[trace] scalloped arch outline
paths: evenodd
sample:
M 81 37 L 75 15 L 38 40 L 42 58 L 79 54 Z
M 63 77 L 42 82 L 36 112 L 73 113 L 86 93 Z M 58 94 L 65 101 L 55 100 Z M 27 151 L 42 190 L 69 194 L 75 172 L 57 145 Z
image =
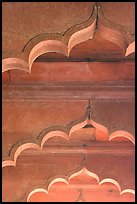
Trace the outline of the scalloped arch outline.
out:
M 34 45 L 33 46 L 29 53 L 28 62 L 25 61 L 25 60 L 17 58 L 7 58 L 2 60 L 2 72 L 4 72 L 8 70 L 15 69 L 23 70 L 28 72 L 31 73 L 31 68 L 33 63 L 36 58 L 45 53 L 54 52 L 60 53 L 68 57 L 72 48 L 76 45 L 89 39 L 93 37 L 95 31 L 96 25 L 97 8 L 96 5 L 94 5 L 93 10 L 93 12 L 87 21 L 82 23 L 80 27 L 82 28 L 82 29 L 75 32 L 74 32 L 78 25 L 76 25 L 73 27 L 67 30 L 63 36 L 63 37 L 61 41 L 58 40 L 44 40 Z M 68 34 L 68 32 L 70 36 L 69 40 L 68 45 L 64 44 L 62 41 L 66 38 L 66 34 Z M 87 27 L 83 29 L 83 27 L 85 26 Z
M 77 25 L 76 25 L 66 31 L 61 40 L 55 40 L 51 39 L 39 41 L 35 44 L 34 44 L 29 53 L 28 62 L 22 59 L 18 58 L 6 58 L 2 60 L 2 72 L 9 71 L 7 70 L 17 69 L 25 71 L 29 73 L 31 73 L 31 71 L 32 65 L 36 58 L 45 53 L 55 52 L 58 53 L 62 54 L 67 57 L 69 57 L 71 52 L 72 48 L 81 43 L 93 38 L 95 33 L 95 31 L 99 32 L 102 37 L 107 40 L 115 43 L 120 46 L 124 53 L 125 53 L 125 57 L 126 57 L 132 53 L 135 52 L 135 42 L 133 42 L 128 45 L 126 38 L 119 30 L 112 29 L 111 27 L 105 25 L 104 22 L 104 18 L 102 12 L 97 7 L 97 5 L 94 5 L 93 9 L 93 13 L 87 21 L 82 23 L 78 29 L 78 30 L 75 29 L 79 26 Z M 66 33 L 70 35 L 68 42 L 68 45 L 64 44 L 63 40 L 64 41 L 66 37 Z M 97 31 L 96 29 L 97 15 L 99 20 L 98 23 L 98 27 Z M 86 28 L 82 27 L 86 26 Z
M 133 135 L 128 132 L 120 130 L 114 132 L 109 135 L 108 129 L 102 125 L 99 124 L 95 122 L 91 119 L 89 120 L 87 115 L 85 115 L 85 116 L 80 119 L 73 122 L 72 122 L 65 127 L 57 127 L 55 126 L 47 128 L 43 131 L 40 134 L 37 138 L 37 139 L 33 141 L 29 138 L 26 140 L 23 139 L 15 144 L 11 150 L 9 157 L 9 158 L 2 161 L 2 167 L 11 166 L 16 166 L 16 162 L 18 157 L 21 153 L 23 151 L 27 149 L 33 148 L 35 149 L 42 150 L 42 149 L 44 145 L 47 140 L 53 137 L 58 136 L 67 140 L 69 140 L 71 135 L 74 131 L 82 129 L 85 126 L 90 124 L 91 125 L 95 128 L 95 132 L 96 140 L 99 141 L 110 141 L 114 139 L 115 138 L 121 137 L 126 138 L 132 142 L 135 146 L 135 139 Z M 88 113 L 88 109 L 86 113 L 87 114 Z M 20 146 L 19 144 L 20 142 Z
M 83 168 L 79 167 L 81 168 L 76 171 L 74 171 L 70 173 L 69 172 L 67 176 L 60 177 L 56 176 L 57 177 L 52 177 L 52 178 L 48 180 L 44 186 L 38 187 L 37 188 L 33 187 L 33 191 L 32 188 L 28 191 L 26 196 L 27 198 L 26 197 L 27 202 L 29 201 L 30 197 L 34 194 L 38 192 L 43 192 L 47 194 L 48 194 L 51 186 L 58 182 L 62 182 L 68 185 L 69 185 L 70 180 L 76 176 L 77 176 L 84 172 L 87 175 L 91 177 L 96 179 L 99 185 L 101 185 L 105 183 L 109 183 L 107 182 L 114 184 L 118 189 L 120 193 L 120 195 L 124 194 L 125 193 L 133 193 L 131 194 L 135 195 L 135 190 L 131 189 L 125 189 L 121 191 L 121 187 L 119 183 L 115 180 L 110 178 L 106 178 L 100 181 L 99 176 L 97 174 L 86 169 L 86 167 L 81 167 Z

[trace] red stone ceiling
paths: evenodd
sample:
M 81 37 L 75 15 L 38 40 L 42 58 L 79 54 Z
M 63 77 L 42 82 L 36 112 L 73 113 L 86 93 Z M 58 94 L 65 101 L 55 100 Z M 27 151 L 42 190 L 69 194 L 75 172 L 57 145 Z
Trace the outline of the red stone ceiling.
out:
M 135 2 L 10 2 L 2 2 L 2 78 L 3 82 L 2 87 L 2 163 L 3 167 L 2 178 L 2 191 L 3 201 L 15 202 L 28 201 L 62 201 L 61 195 L 63 190 L 64 195 L 63 199 L 80 202 L 85 201 L 134 201 L 135 187 L 134 177 L 135 171 L 135 157 L 134 153 L 135 135 L 135 122 L 134 118 L 135 112 L 134 87 L 135 71 Z

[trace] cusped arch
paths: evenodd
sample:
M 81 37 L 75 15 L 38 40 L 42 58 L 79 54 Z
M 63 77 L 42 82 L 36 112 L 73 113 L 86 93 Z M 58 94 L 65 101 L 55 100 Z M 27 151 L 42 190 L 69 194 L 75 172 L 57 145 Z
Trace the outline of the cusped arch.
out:
M 124 131 L 116 131 L 110 134 L 109 133 L 108 129 L 104 126 L 100 124 L 99 124 L 92 119 L 89 119 L 89 112 L 90 114 L 88 107 L 85 116 L 77 120 L 72 122 L 65 127 L 55 126 L 49 127 L 44 130 L 40 133 L 36 139 L 33 138 L 23 139 L 15 144 L 11 150 L 10 153 L 9 157 L 3 160 L 2 165 L 2 167 L 11 166 L 16 166 L 16 162 L 18 157 L 21 152 L 27 149 L 33 148 L 36 149 L 40 149 L 42 150 L 44 145 L 49 139 L 57 136 L 66 140 L 69 141 L 70 139 L 71 134 L 78 130 L 80 130 L 84 128 L 84 127 L 93 128 L 94 128 L 95 132 L 95 137 L 96 141 L 112 141 L 113 139 L 117 140 L 117 138 L 121 137 L 122 139 L 126 138 L 124 139 L 131 141 L 135 146 L 135 139 L 131 133 Z
M 32 39 L 33 43 L 30 40 L 25 47 L 22 54 L 25 56 L 25 52 L 27 52 L 27 56 L 25 58 L 26 60 L 18 58 L 6 58 L 2 60 L 2 72 L 9 71 L 7 70 L 17 69 L 26 71 L 30 73 L 31 73 L 31 69 L 32 65 L 36 58 L 43 54 L 48 53 L 54 52 L 62 54 L 67 57 L 69 57 L 72 49 L 77 45 L 81 43 L 85 42 L 93 38 L 98 32 L 100 36 L 107 40 L 112 42 L 116 44 L 122 49 L 125 56 L 126 57 L 132 53 L 135 52 L 135 42 L 130 40 L 130 42 L 128 42 L 128 36 L 129 34 L 126 35 L 127 31 L 118 25 L 116 26 L 113 22 L 109 22 L 105 17 L 99 5 L 94 5 L 92 9 L 93 9 L 89 18 L 87 21 L 81 23 L 70 28 L 65 32 L 62 34 L 56 34 L 51 33 L 51 38 L 50 35 L 46 36 L 46 34 L 42 34 Z M 114 24 L 114 27 L 109 25 Z M 27 47 L 28 45 L 29 49 Z M 132 34 L 130 37 L 131 38 Z
M 25 52 L 29 53 L 28 56 L 28 60 L 26 61 L 22 59 L 16 58 L 7 58 L 3 59 L 2 64 L 2 72 L 4 72 L 13 69 L 17 69 L 26 71 L 30 73 L 31 73 L 31 68 L 33 63 L 36 58 L 43 54 L 48 53 L 54 52 L 62 54 L 68 57 L 71 50 L 74 46 L 91 38 L 94 34 L 96 23 L 97 10 L 96 6 L 93 6 L 90 17 L 86 21 L 74 26 L 70 28 L 62 34 L 52 34 L 51 32 L 51 39 L 49 36 L 48 39 L 46 34 L 36 36 L 36 37 L 29 41 L 23 50 L 23 55 L 25 55 Z M 41 40 L 41 36 L 42 38 L 44 40 Z M 29 51 L 28 52 L 28 47 L 29 47 Z M 33 43 L 31 42 L 34 41 Z
M 133 189 L 127 189 L 121 190 L 121 187 L 119 183 L 115 180 L 111 178 L 106 178 L 102 180 L 100 180 L 99 176 L 95 173 L 91 171 L 87 170 L 87 169 L 84 165 L 84 167 L 78 169 L 72 172 L 70 172 L 65 176 L 57 176 L 49 179 L 45 184 L 45 185 L 38 187 L 31 188 L 26 194 L 25 199 L 28 203 L 30 199 L 35 193 L 42 192 L 48 194 L 50 193 L 51 186 L 52 186 L 57 183 L 60 182 L 64 183 L 68 186 L 72 185 L 69 183 L 77 176 L 81 177 L 81 175 L 88 176 L 89 176 L 91 180 L 90 183 L 92 186 L 92 178 L 96 180 L 99 186 L 100 186 L 106 183 L 110 183 L 114 184 L 119 192 L 119 196 L 124 195 L 122 194 L 130 193 L 134 195 L 135 195 L 135 190 Z M 78 184 L 76 188 L 79 192 Z M 86 197 L 84 194 L 84 198 L 86 202 Z M 92 192 L 92 187 L 91 190 Z
M 116 21 L 114 16 L 112 21 L 112 18 L 111 20 L 107 17 L 106 16 L 103 8 L 103 4 L 101 2 L 99 3 L 98 4 L 98 30 L 100 35 L 105 39 L 109 41 L 111 41 L 115 43 L 120 46 L 124 53 L 125 57 L 134 52 L 135 52 L 134 39 L 133 29 L 130 29 L 124 25 L 119 23 L 118 20 Z M 133 9 L 131 13 L 135 13 L 133 11 Z M 128 8 L 126 5 L 126 9 Z M 111 1 L 110 4 L 112 3 Z M 111 5 L 110 6 L 111 8 Z

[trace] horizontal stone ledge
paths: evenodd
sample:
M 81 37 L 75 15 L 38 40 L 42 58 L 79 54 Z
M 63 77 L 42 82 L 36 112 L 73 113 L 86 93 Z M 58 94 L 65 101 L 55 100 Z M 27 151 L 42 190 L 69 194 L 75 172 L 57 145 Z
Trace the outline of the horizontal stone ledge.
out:
M 129 83 L 125 82 L 121 83 L 116 82 L 110 83 L 103 82 L 105 83 L 50 83 L 28 84 L 22 84 L 16 83 L 18 84 L 3 85 L 2 88 L 2 99 L 5 100 L 36 100 L 55 99 L 107 99 L 133 99 L 134 101 L 135 95 L 135 89 L 134 84 L 133 82 Z
M 37 156 L 49 154 L 112 154 L 120 156 L 130 154 L 134 154 L 134 145 L 129 141 L 113 141 L 99 142 L 95 142 L 83 141 L 83 143 L 78 141 L 77 142 L 71 141 L 70 144 L 66 144 L 59 142 L 52 141 L 52 144 L 45 145 L 42 150 L 29 149 L 22 152 L 19 156 L 28 155 L 35 155 Z
M 18 69 L 13 68 L 13 69 L 3 73 L 2 76 L 2 82 L 7 84 L 10 83 L 20 82 L 33 84 L 35 81 L 35 83 L 56 82 L 54 81 L 61 82 L 81 82 L 79 83 L 86 82 L 101 82 L 116 81 L 118 82 L 122 80 L 122 81 L 133 80 L 135 79 L 135 62 L 34 62 L 32 68 L 31 73 L 26 72 Z

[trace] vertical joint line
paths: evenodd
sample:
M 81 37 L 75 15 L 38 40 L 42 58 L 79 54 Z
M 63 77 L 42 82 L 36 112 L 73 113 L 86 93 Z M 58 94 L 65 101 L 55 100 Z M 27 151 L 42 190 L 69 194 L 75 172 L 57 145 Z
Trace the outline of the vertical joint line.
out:
M 88 104 L 88 118 L 90 121 L 91 117 L 91 103 L 89 99 Z
M 98 29 L 98 12 L 100 7 L 97 1 L 95 5 L 97 10 L 96 22 L 96 26 L 95 33 Z

